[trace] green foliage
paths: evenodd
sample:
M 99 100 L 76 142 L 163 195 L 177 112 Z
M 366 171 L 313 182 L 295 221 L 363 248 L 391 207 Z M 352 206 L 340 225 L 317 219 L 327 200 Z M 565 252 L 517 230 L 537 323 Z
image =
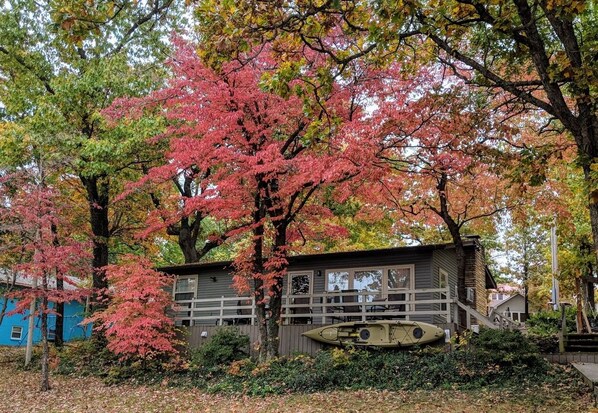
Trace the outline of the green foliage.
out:
M 235 369 L 235 374 L 227 374 L 208 386 L 211 392 L 244 393 L 251 395 L 283 394 L 290 392 L 306 393 L 344 389 L 412 390 L 457 388 L 466 389 L 478 389 L 489 385 L 504 388 L 545 382 L 551 378 L 549 365 L 534 351 L 535 347 L 521 335 L 510 334 L 484 334 L 466 349 L 448 353 L 440 349 L 428 349 L 417 351 L 377 351 L 337 349 L 319 352 L 315 357 L 301 355 L 289 358 L 280 358 L 257 366 L 251 371 L 249 362 L 241 369 Z
M 249 353 L 249 337 L 240 333 L 238 329 L 231 327 L 223 327 L 218 330 L 205 344 L 191 354 L 191 366 L 202 371 L 211 371 L 216 370 L 220 367 L 228 365 L 233 362 L 248 357 Z
M 543 311 L 530 315 L 530 316 L 526 323 L 528 332 L 529 334 L 543 337 L 557 335 L 561 328 L 561 311 Z M 575 331 L 576 327 L 576 310 L 572 307 L 567 307 L 566 312 L 567 332 L 571 333 Z
M 95 338 L 88 340 L 71 342 L 56 354 L 59 360 L 55 372 L 59 374 L 100 377 L 108 384 L 114 384 L 126 381 L 151 384 L 159 382 L 181 371 L 180 359 L 160 359 L 146 360 L 124 361 L 107 349 L 106 343 L 101 339 Z
M 272 394 L 309 393 L 326 391 L 370 389 L 394 391 L 402 390 L 463 389 L 480 389 L 488 386 L 501 389 L 520 389 L 524 387 L 541 386 L 568 379 L 561 369 L 546 362 L 539 354 L 536 346 L 518 332 L 482 330 L 478 336 L 465 336 L 457 350 L 450 352 L 441 347 L 428 347 L 411 351 L 393 350 L 367 350 L 347 348 L 336 348 L 319 352 L 315 356 L 299 355 L 278 358 L 258 365 L 247 357 L 248 338 L 233 328 L 222 328 L 199 350 L 191 353 L 189 362 L 122 363 L 98 345 L 83 343 L 60 354 L 59 372 L 69 374 L 78 373 L 99 375 L 110 384 L 125 381 L 140 383 L 168 383 L 174 386 L 195 386 L 211 393 L 242 394 L 254 396 L 264 396 Z
M 479 334 L 472 337 L 469 343 L 470 347 L 469 350 L 480 361 L 487 365 L 497 365 L 506 368 L 534 367 L 542 364 L 542 360 L 539 354 L 537 347 L 519 331 L 482 329 Z

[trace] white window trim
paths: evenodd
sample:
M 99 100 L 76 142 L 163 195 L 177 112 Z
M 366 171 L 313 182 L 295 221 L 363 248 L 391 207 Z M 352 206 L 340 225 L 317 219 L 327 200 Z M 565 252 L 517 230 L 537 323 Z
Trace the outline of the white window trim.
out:
M 313 293 L 314 273 L 315 272 L 311 270 L 309 271 L 296 271 L 288 272 L 287 275 L 287 293 L 289 296 L 292 295 L 292 278 L 293 276 L 304 275 L 308 275 L 309 277 L 309 290 L 307 294 L 305 295 L 310 295 L 310 297 Z
M 383 275 L 381 296 L 384 298 L 388 297 L 389 292 L 408 290 L 412 290 L 414 288 L 415 278 L 415 264 L 406 264 L 402 265 L 383 266 L 377 267 L 378 266 L 362 267 L 338 268 L 325 269 L 325 292 L 331 292 L 328 288 L 329 272 L 349 272 L 349 289 L 353 288 L 355 272 L 364 271 L 382 270 Z M 410 270 L 409 284 L 408 288 L 394 288 L 392 289 L 388 288 L 388 271 L 395 269 L 406 269 L 406 268 Z
M 198 289 L 199 287 L 198 276 L 177 276 L 177 277 L 173 286 L 172 291 L 172 296 L 174 300 L 176 294 L 179 293 L 185 293 L 192 292 L 194 299 L 197 295 Z M 195 281 L 195 287 L 193 290 L 189 291 L 177 291 L 177 288 L 178 282 L 183 279 L 194 279 Z
M 19 326 L 12 326 L 11 330 L 10 339 L 15 341 L 19 341 L 22 340 L 23 336 L 23 327 Z M 13 336 L 16 328 L 20 329 L 18 338 L 14 337 Z

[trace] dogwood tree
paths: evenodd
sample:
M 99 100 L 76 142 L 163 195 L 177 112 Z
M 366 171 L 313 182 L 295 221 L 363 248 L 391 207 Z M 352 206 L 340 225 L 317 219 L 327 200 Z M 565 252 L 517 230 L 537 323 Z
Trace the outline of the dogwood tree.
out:
M 50 302 L 57 304 L 77 300 L 82 301 L 89 294 L 88 290 L 79 285 L 80 281 L 91 276 L 91 257 L 88 244 L 67 236 L 70 231 L 64 202 L 56 189 L 46 183 L 43 178 L 36 180 L 30 175 L 22 173 L 6 175 L 0 179 L 0 221 L 2 228 L 3 248 L 4 253 L 22 257 L 10 270 L 21 277 L 28 280 L 32 287 L 12 291 L 8 297 L 18 299 L 15 309 L 10 313 L 23 313 L 34 307 L 34 313 L 29 316 L 41 318 L 42 355 L 42 373 L 41 388 L 44 392 L 50 388 L 49 377 L 48 314 L 55 314 L 55 308 L 50 307 Z M 60 290 L 55 287 L 58 280 L 72 287 Z

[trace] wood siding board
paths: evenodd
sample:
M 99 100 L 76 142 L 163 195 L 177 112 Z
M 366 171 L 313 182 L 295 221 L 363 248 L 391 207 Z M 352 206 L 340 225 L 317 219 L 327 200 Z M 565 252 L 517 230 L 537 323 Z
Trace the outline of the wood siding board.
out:
M 451 292 L 451 297 L 454 293 L 455 288 L 457 285 L 457 268 L 455 258 L 455 250 L 451 248 L 452 249 L 436 250 L 433 253 L 433 260 L 432 269 L 434 280 L 434 288 L 439 288 L 439 281 L 438 277 L 440 268 L 444 270 L 448 273 L 448 282 Z M 439 315 L 434 317 L 434 322 L 439 323 L 446 322 L 446 317 Z M 440 305 L 438 305 L 436 309 L 440 310 Z M 437 298 L 441 298 L 439 294 Z

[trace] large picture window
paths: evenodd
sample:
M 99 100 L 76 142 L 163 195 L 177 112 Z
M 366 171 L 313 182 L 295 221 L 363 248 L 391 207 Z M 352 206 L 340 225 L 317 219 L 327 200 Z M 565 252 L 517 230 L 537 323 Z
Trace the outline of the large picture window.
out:
M 399 266 L 372 268 L 336 269 L 326 271 L 326 288 L 328 292 L 348 290 L 356 290 L 361 293 L 368 292 L 372 292 L 372 294 L 359 296 L 361 300 L 371 301 L 378 298 L 384 298 L 396 291 L 404 290 L 412 288 L 412 280 L 414 272 L 414 265 L 403 265 Z

